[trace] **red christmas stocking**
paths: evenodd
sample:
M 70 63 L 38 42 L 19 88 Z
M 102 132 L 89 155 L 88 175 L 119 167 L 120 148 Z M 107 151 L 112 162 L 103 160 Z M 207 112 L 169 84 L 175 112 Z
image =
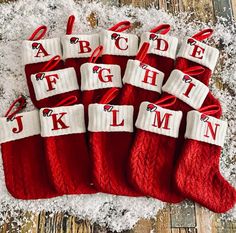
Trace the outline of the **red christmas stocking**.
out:
M 213 33 L 213 29 L 207 29 L 203 30 L 191 37 L 187 37 L 183 42 L 177 55 L 176 64 L 175 69 L 184 70 L 188 68 L 193 66 L 200 65 L 204 67 L 205 69 L 204 73 L 202 73 L 195 77 L 197 79 L 204 83 L 204 84 L 208 86 L 209 82 L 209 80 L 215 67 L 217 60 L 219 56 L 219 52 L 218 49 L 212 47 L 201 42 L 200 41 L 210 37 Z
M 100 42 L 104 47 L 104 49 L 102 57 L 102 63 L 109 64 L 116 64 L 120 66 L 121 68 L 121 72 L 122 78 L 124 73 L 128 59 L 134 59 L 135 56 L 138 50 L 138 38 L 136 35 L 132 34 L 123 33 L 123 32 L 131 27 L 131 23 L 128 21 L 122 21 L 107 30 L 102 30 L 100 33 Z
M 43 144 L 43 140 L 40 135 L 40 126 L 38 109 L 30 112 L 18 113 L 21 109 L 25 107 L 26 103 L 24 97 L 20 97 L 15 100 L 6 114 L 5 117 L 0 118 L 0 138 L 5 180 L 8 191 L 16 198 L 23 199 L 33 199 L 48 198 L 57 196 L 58 194 L 51 182 L 47 167 Z M 13 107 L 19 104 L 16 110 L 12 112 Z
M 60 38 L 42 39 L 46 33 L 48 27 L 44 26 L 40 26 L 40 27 L 36 29 L 32 35 L 30 36 L 28 40 L 23 41 L 22 47 L 23 49 L 23 63 L 25 66 L 25 72 L 27 81 L 28 89 L 29 87 L 30 96 L 33 102 L 36 103 L 36 99 L 32 82 L 31 81 L 31 75 L 42 71 L 44 68 L 47 62 L 55 56 L 59 58 L 62 54 L 60 40 Z M 59 69 L 64 67 L 64 63 L 61 59 L 59 62 L 55 62 L 56 65 L 52 66 L 52 70 Z
M 167 34 L 170 30 L 170 25 L 166 24 L 162 24 L 154 28 L 149 32 L 145 32 L 141 35 L 141 39 L 140 46 L 142 46 L 144 42 L 146 42 L 150 43 L 150 47 L 148 53 L 144 59 L 143 62 L 161 71 L 165 74 L 164 78 L 164 82 L 166 81 L 174 67 L 176 54 L 178 43 L 178 39 L 175 37 L 167 35 Z
M 221 151 L 221 147 L 223 147 L 227 126 L 227 122 L 220 120 L 221 110 L 218 105 L 212 105 L 201 108 L 198 111 L 194 110 L 187 113 L 187 123 L 185 135 L 186 138 L 176 172 L 176 182 L 179 189 L 186 197 L 195 201 L 215 212 L 219 213 L 223 213 L 232 208 L 236 202 L 236 191 L 222 176 L 219 170 L 219 159 Z
M 121 71 L 119 65 L 96 64 L 97 59 L 99 58 L 103 50 L 103 46 L 100 46 L 95 49 L 88 62 L 81 66 L 81 82 L 82 100 L 85 110 L 85 117 L 87 121 L 87 113 L 88 105 L 92 103 L 98 103 L 105 94 L 109 88 L 115 87 L 120 88 L 122 87 L 121 75 Z M 111 104 L 115 104 L 114 99 Z
M 85 194 L 94 193 L 95 191 L 91 183 L 91 175 L 92 167 L 91 160 L 88 153 L 88 150 L 85 138 L 85 134 L 86 130 L 84 122 L 84 109 L 82 104 L 78 104 L 70 106 L 64 106 L 73 104 L 77 102 L 77 98 L 75 96 L 71 96 L 57 104 L 57 106 L 53 108 L 44 108 L 40 110 L 41 134 L 44 140 L 45 151 L 54 185 L 58 191 L 64 194 Z
M 99 45 L 99 34 L 96 33 L 92 34 L 71 34 L 73 33 L 73 29 L 75 18 L 75 16 L 71 15 L 68 20 L 66 32 L 66 35 L 62 37 L 62 41 L 61 39 L 63 50 L 63 57 L 65 60 L 65 66 L 68 67 L 74 67 L 77 75 L 79 86 L 81 81 L 80 74 L 80 66 L 84 63 L 88 62 L 89 59 L 94 49 L 98 47 Z
M 42 68 L 40 72 L 31 75 L 31 81 L 33 88 L 34 94 L 35 95 L 31 96 L 32 101 L 37 108 L 49 107 L 53 107 L 60 101 L 72 95 L 79 97 L 79 87 L 77 81 L 76 73 L 73 67 L 57 70 L 51 71 L 60 61 L 60 56 L 55 56 L 45 64 Z M 32 89 L 31 92 L 32 94 Z
M 174 104 L 176 97 L 172 96 L 169 96 L 159 99 L 156 103 L 144 102 L 140 105 L 139 113 L 135 125 L 137 129 L 134 141 L 130 155 L 130 161 L 129 165 L 130 179 L 133 185 L 139 190 L 147 195 L 154 197 L 162 201 L 173 203 L 177 203 L 183 200 L 182 195 L 178 192 L 173 183 L 173 178 L 175 161 L 174 157 L 175 153 L 174 149 L 177 145 L 177 139 L 182 115 L 182 111 L 175 111 L 165 108 Z
M 133 134 L 132 136 L 133 128 L 133 106 L 129 105 L 112 105 L 108 104 L 117 93 L 117 89 L 114 88 L 109 90 L 107 94 L 102 99 L 99 104 L 93 104 L 89 105 L 89 125 L 88 125 L 91 153 L 93 157 L 93 161 L 94 165 L 93 172 L 95 185 L 99 191 L 118 195 L 135 196 L 139 195 L 139 193 L 133 190 L 128 183 L 127 170 L 127 164 L 130 153 L 130 149 L 132 144 Z
M 124 86 L 121 93 L 120 97 L 119 104 L 124 105 L 134 105 L 134 119 L 136 119 L 138 114 L 138 110 L 140 105 L 142 101 L 148 101 L 155 102 L 159 98 L 161 91 L 162 84 L 164 77 L 164 73 L 150 66 L 143 63 L 148 51 L 149 47 L 149 43 L 145 42 L 140 49 L 136 56 L 135 60 L 129 60 L 127 65 L 123 79 Z

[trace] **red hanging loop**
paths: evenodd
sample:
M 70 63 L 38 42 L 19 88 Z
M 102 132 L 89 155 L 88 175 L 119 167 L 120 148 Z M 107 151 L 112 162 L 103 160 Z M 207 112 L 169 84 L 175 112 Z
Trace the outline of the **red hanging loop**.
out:
M 191 76 L 195 76 L 201 74 L 205 71 L 205 68 L 201 66 L 195 66 L 187 68 L 182 71 L 184 73 Z
M 101 104 L 107 104 L 111 102 L 114 98 L 116 98 L 119 92 L 119 89 L 114 87 L 110 89 L 109 89 L 99 102 Z
M 71 96 L 67 97 L 56 104 L 55 107 L 64 106 L 69 106 L 74 104 L 77 103 L 78 99 L 77 97 L 73 95 L 74 96 Z
M 122 21 L 116 24 L 107 30 L 118 32 L 122 32 L 130 28 L 131 27 L 131 23 L 128 21 Z
M 150 44 L 148 42 L 144 42 L 140 49 L 139 50 L 137 54 L 135 59 L 141 61 L 139 62 L 143 62 L 143 61 L 145 58 L 149 48 Z
M 41 72 L 45 72 L 53 70 L 58 64 L 61 60 L 61 57 L 58 55 L 57 55 L 53 57 L 42 67 Z
M 209 28 L 207 29 L 205 29 L 193 35 L 192 38 L 196 40 L 201 41 L 210 37 L 211 37 L 214 31 L 213 29 Z
M 161 106 L 159 107 L 165 107 L 163 108 L 170 106 L 171 106 L 175 103 L 177 98 L 176 97 L 172 95 L 168 95 L 168 96 L 162 98 L 156 101 L 154 104 Z
M 217 113 L 221 110 L 219 106 L 217 105 L 208 105 L 210 106 L 206 106 L 199 109 L 197 110 L 201 113 L 203 113 L 207 115 L 213 115 Z
M 10 120 L 19 112 L 24 108 L 26 107 L 26 99 L 23 95 L 19 97 L 15 100 L 13 102 L 10 106 L 8 110 L 5 115 L 5 118 L 6 116 L 8 120 Z M 16 110 L 11 113 L 11 112 L 14 107 L 16 107 Z M 18 106 L 15 105 L 19 104 L 18 105 Z
M 66 34 L 67 35 L 71 35 L 73 31 L 74 21 L 75 21 L 75 17 L 76 16 L 73 15 L 69 16 L 67 23 Z
M 103 48 L 105 48 L 101 45 L 99 46 L 95 49 L 90 57 L 88 62 L 91 63 L 95 63 L 97 60 L 101 55 L 103 51 Z
M 32 34 L 29 38 L 28 40 L 33 41 L 39 40 L 43 38 L 45 35 L 47 31 L 47 27 L 44 25 L 40 26 L 32 33 Z
M 168 33 L 169 32 L 171 28 L 169 24 L 163 24 L 159 25 L 149 31 L 152 33 L 155 33 L 164 35 Z

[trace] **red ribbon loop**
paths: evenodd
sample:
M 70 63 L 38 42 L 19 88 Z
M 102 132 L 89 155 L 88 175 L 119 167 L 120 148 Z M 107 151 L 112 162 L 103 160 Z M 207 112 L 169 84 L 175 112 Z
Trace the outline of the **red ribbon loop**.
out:
M 116 24 L 107 30 L 118 32 L 122 32 L 130 28 L 131 27 L 131 23 L 128 21 L 122 21 Z
M 150 44 L 148 42 L 144 42 L 140 49 L 139 50 L 137 54 L 135 59 L 141 61 L 139 62 L 143 62 L 143 61 L 145 58 L 149 48 Z
M 152 33 L 156 33 L 164 35 L 168 33 L 169 32 L 171 28 L 169 24 L 163 24 L 159 25 L 149 31 Z
M 183 74 L 184 73 L 191 76 L 195 76 L 201 74 L 205 71 L 205 68 L 201 66 L 193 66 L 195 67 L 190 67 L 183 70 Z
M 90 57 L 88 62 L 91 63 L 95 63 L 97 60 L 101 55 L 103 51 L 103 48 L 105 48 L 101 45 L 97 47 L 93 52 L 91 56 L 92 57 Z
M 45 72 L 53 70 L 58 64 L 61 60 L 61 57 L 58 55 L 57 55 L 53 57 L 42 67 L 41 72 Z
M 26 99 L 23 95 L 19 97 L 15 100 L 13 102 L 10 106 L 8 110 L 5 115 L 6 118 L 7 116 L 7 119 L 11 119 L 19 112 L 24 108 L 26 107 Z M 16 107 L 16 110 L 11 113 L 11 112 L 14 107 Z
M 77 103 L 78 99 L 76 96 L 72 95 L 72 96 L 67 97 L 56 104 L 55 107 L 64 106 L 69 106 L 74 104 Z
M 119 92 L 119 89 L 114 87 L 110 89 L 109 89 L 99 102 L 101 104 L 107 104 L 111 102 L 114 98 L 116 98 Z
M 163 108 L 173 105 L 175 103 L 177 98 L 176 97 L 172 95 L 168 95 L 168 96 L 162 98 L 155 102 L 154 104 L 161 106 L 159 107 L 165 107 Z
M 45 35 L 47 31 L 47 27 L 44 25 L 40 26 L 32 33 L 32 34 L 29 38 L 28 40 L 34 41 L 42 39 Z
M 217 113 L 221 110 L 219 106 L 217 105 L 208 105 L 210 106 L 206 106 L 199 109 L 197 110 L 201 113 L 203 113 L 207 115 L 213 115 Z
M 201 41 L 210 37 L 211 37 L 214 31 L 213 29 L 209 28 L 207 29 L 205 29 L 199 32 L 192 36 L 192 38 L 196 40 Z
M 74 21 L 75 21 L 75 17 L 76 16 L 73 15 L 69 16 L 67 23 L 66 34 L 67 35 L 71 35 L 73 31 Z

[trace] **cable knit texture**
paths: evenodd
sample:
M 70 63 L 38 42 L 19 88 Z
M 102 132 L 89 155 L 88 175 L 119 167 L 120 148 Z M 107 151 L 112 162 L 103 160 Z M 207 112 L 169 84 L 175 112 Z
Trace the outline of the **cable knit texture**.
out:
M 40 135 L 36 135 L 21 139 L 4 143 L 1 144 L 2 155 L 6 185 L 8 190 L 13 197 L 20 199 L 36 199 L 49 198 L 54 197 L 59 195 L 55 188 L 51 182 L 51 178 L 49 172 L 47 168 L 47 162 L 45 156 L 43 145 L 43 141 Z

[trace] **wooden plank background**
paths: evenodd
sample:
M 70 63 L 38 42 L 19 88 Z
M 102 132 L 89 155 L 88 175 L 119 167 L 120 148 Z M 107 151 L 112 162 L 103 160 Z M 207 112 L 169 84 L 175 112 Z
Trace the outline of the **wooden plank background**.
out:
M 169 205 L 164 209 L 157 213 L 156 218 L 149 220 L 145 219 L 141 219 L 132 230 L 122 232 L 125 233 L 236 233 L 236 222 L 224 221 L 221 220 L 219 215 L 210 213 L 203 208 L 196 204 L 189 202 L 188 201 L 186 209 L 186 204 L 173 205 Z M 95 224 L 91 224 L 88 220 L 81 220 L 67 214 L 63 213 L 52 214 L 44 211 L 40 213 L 35 214 L 27 212 L 20 212 L 16 218 L 9 216 L 0 228 L 0 233 L 19 233 L 17 232 L 25 233 L 27 232 L 34 233 L 107 233 L 111 231 Z M 193 13 L 192 17 L 200 20 L 206 22 L 210 20 L 216 21 L 216 18 L 222 16 L 227 18 L 229 24 L 236 16 L 236 0 L 153 0 L 155 1 L 149 0 L 101 0 L 105 3 L 118 6 L 124 5 L 126 4 L 146 8 L 153 5 L 177 15 L 178 12 L 185 11 Z M 96 25 L 96 19 L 92 13 L 88 20 L 90 20 L 92 25 Z M 222 88 L 219 78 L 218 88 Z M 21 223 L 18 228 L 16 222 Z M 0 0 L 0 3 L 7 1 L 5 0 Z

